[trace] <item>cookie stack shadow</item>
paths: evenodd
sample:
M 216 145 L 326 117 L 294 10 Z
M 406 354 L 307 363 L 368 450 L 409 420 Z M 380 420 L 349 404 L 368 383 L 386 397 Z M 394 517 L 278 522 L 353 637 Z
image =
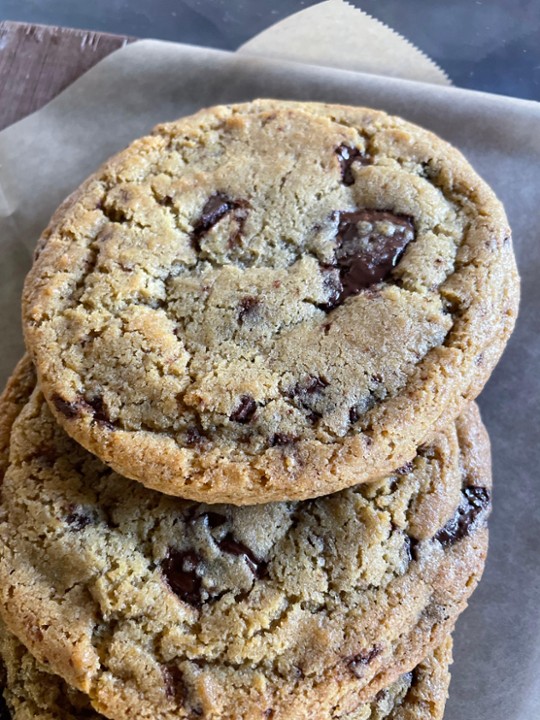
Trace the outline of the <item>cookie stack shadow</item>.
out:
M 487 551 L 491 488 L 489 439 L 474 401 L 492 372 L 514 327 L 520 287 L 506 218 L 500 202 L 458 151 L 427 131 L 377 110 L 261 99 L 244 105 L 215 107 L 161 126 L 106 163 L 59 208 L 41 238 L 23 295 L 23 322 L 28 353 L 17 366 L 0 400 L 0 683 L 5 697 L 0 720 L 107 718 L 111 720 L 441 720 L 449 690 L 453 627 L 482 575 Z

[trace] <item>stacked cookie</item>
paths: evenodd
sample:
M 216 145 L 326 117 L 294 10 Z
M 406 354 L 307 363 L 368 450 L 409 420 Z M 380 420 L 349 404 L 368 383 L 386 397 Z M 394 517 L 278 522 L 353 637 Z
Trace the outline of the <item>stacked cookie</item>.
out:
M 489 443 L 474 401 L 499 358 L 516 320 L 519 285 L 507 223 L 501 204 L 456 150 L 426 131 L 382 112 L 360 108 L 274 101 L 214 108 L 160 127 L 108 162 L 59 208 L 41 239 L 22 301 L 28 355 L 16 369 L 1 399 L 0 470 L 3 476 L 0 517 L 0 644 L 8 718 L 29 718 L 355 720 L 424 720 L 442 718 L 449 680 L 450 633 L 484 569 L 491 491 Z

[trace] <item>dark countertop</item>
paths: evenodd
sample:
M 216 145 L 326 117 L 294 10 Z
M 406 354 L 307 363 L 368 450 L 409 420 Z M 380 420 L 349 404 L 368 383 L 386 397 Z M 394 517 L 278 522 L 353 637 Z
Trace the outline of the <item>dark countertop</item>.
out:
M 540 100 L 540 0 L 382 0 L 350 0 L 350 4 L 362 9 L 388 24 L 409 39 L 441 65 L 455 84 L 464 87 Z M 88 2 L 70 0 L 0 0 L 0 19 L 4 19 L 88 29 L 141 37 L 150 37 L 233 50 L 255 34 L 288 15 L 315 4 L 317 0 L 94 0 Z

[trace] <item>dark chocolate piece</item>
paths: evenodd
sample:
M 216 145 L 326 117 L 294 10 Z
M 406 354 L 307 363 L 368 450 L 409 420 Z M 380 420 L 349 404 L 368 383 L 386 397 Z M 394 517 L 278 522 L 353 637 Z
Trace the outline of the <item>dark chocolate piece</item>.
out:
M 341 169 L 342 181 L 344 185 L 349 186 L 355 183 L 355 179 L 351 169 L 352 163 L 359 162 L 363 165 L 370 164 L 371 160 L 368 156 L 364 154 L 357 148 L 342 144 L 336 149 L 336 153 L 338 156 Z
M 182 671 L 175 664 L 170 664 L 166 666 L 162 666 L 162 670 L 165 686 L 165 691 L 167 698 L 175 701 L 180 706 L 184 704 L 186 697 L 186 687 Z
M 103 400 L 99 395 L 91 399 L 83 401 L 86 405 L 90 407 L 95 421 L 109 429 L 114 429 L 114 426 L 107 413 Z
M 189 426 L 186 430 L 186 447 L 196 447 L 202 445 L 207 439 L 204 433 L 200 427 L 194 426 Z
M 264 578 L 267 573 L 267 563 L 256 556 L 250 548 L 238 541 L 229 533 L 218 543 L 219 548 L 224 552 L 237 556 L 243 557 L 254 576 L 260 579 Z
M 314 423 L 323 415 L 320 406 L 321 395 L 325 388 L 329 385 L 328 381 L 319 376 L 310 375 L 299 382 L 287 393 L 289 397 L 295 400 L 299 406 L 308 412 L 308 419 Z
M 380 210 L 366 209 L 352 212 L 338 212 L 335 216 L 338 220 L 336 239 L 335 265 L 339 270 L 339 279 L 341 290 L 337 290 L 338 286 L 334 279 L 335 291 L 323 309 L 330 310 L 342 303 L 349 297 L 357 294 L 386 279 L 399 262 L 408 244 L 415 239 L 415 230 L 413 218 Z M 388 224 L 388 232 L 384 235 L 384 228 L 379 227 L 382 222 Z
M 193 519 L 195 520 L 202 519 L 203 522 L 207 524 L 210 529 L 213 529 L 222 525 L 226 523 L 227 519 L 224 515 L 214 512 L 206 512 Z
M 240 401 L 238 406 L 232 413 L 229 418 L 232 421 L 244 424 L 249 422 L 253 417 L 257 408 L 257 404 L 253 397 L 249 395 L 244 395 L 240 397 Z
M 202 211 L 201 216 L 194 226 L 191 237 L 194 247 L 198 252 L 200 249 L 200 238 L 222 219 L 225 215 L 234 210 L 236 220 L 238 221 L 238 227 L 236 231 L 229 241 L 229 247 L 233 247 L 237 242 L 243 230 L 243 226 L 247 215 L 247 211 L 248 203 L 243 200 L 233 200 L 223 193 L 219 192 L 209 198 Z
M 201 603 L 200 590 L 201 592 L 201 578 L 197 571 L 200 566 L 202 561 L 198 554 L 193 551 L 180 551 L 170 547 L 167 555 L 161 563 L 161 568 L 166 581 L 170 588 L 176 595 L 189 604 L 195 607 L 199 607 Z
M 353 656 L 346 659 L 347 666 L 353 674 L 358 678 L 362 678 L 366 667 L 379 655 L 382 653 L 382 646 L 375 646 L 370 650 L 361 652 Z
M 255 296 L 246 296 L 241 299 L 239 304 L 238 321 L 242 325 L 246 318 L 255 314 L 256 310 L 260 303 L 259 299 Z
M 435 535 L 435 539 L 445 547 L 451 546 L 460 540 L 469 535 L 477 528 L 484 516 L 490 507 L 490 492 L 488 488 L 475 486 L 468 486 L 462 492 L 462 498 L 459 506 L 453 518 Z
M 95 524 L 95 515 L 93 511 L 87 508 L 80 506 L 71 505 L 68 509 L 69 514 L 66 517 L 66 521 L 72 531 L 80 531 L 90 525 Z
M 73 419 L 81 414 L 81 401 L 70 402 L 65 400 L 58 394 L 54 394 L 52 397 L 52 401 L 56 409 L 68 419 Z
M 276 433 L 271 437 L 270 442 L 271 446 L 280 446 L 289 445 L 297 442 L 297 438 L 291 435 L 284 433 Z
M 409 460 L 409 462 L 398 468 L 395 472 L 396 474 L 401 475 L 405 475 L 409 474 L 412 470 L 414 466 L 413 462 Z
M 211 196 L 203 208 L 201 216 L 194 228 L 194 233 L 200 235 L 207 231 L 218 222 L 235 206 L 234 202 L 223 193 L 217 193 Z
M 343 212 L 339 213 L 336 259 L 340 270 L 340 276 L 343 287 L 340 302 L 368 287 L 383 281 L 398 263 L 406 247 L 415 237 L 415 230 L 412 218 L 378 210 L 363 210 L 354 212 Z M 382 234 L 376 226 L 381 223 L 387 223 L 394 228 L 388 235 Z M 365 228 L 361 227 L 363 223 L 367 224 Z
M 409 535 L 405 535 L 405 552 L 407 557 L 408 563 L 418 560 L 418 554 L 417 550 L 419 541 Z

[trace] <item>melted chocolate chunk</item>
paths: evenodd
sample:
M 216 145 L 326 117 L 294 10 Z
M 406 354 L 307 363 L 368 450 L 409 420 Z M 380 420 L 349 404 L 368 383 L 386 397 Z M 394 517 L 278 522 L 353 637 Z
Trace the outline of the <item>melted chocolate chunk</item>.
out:
M 257 408 L 257 404 L 253 397 L 249 395 L 242 395 L 239 404 L 229 417 L 230 420 L 236 422 L 244 424 L 249 422 L 253 417 Z
M 484 487 L 472 486 L 468 486 L 462 492 L 462 498 L 459 506 L 453 518 L 436 534 L 434 539 L 441 543 L 445 547 L 451 546 L 460 540 L 469 535 L 476 529 L 484 515 L 490 506 L 490 490 Z
M 73 419 L 81 415 L 83 410 L 89 410 L 92 414 L 95 421 L 109 429 L 114 429 L 114 426 L 106 412 L 104 403 L 102 398 L 98 396 L 89 400 L 81 399 L 70 403 L 57 394 L 52 396 L 52 401 L 57 410 L 69 419 Z
M 254 554 L 252 550 L 237 540 L 229 533 L 218 543 L 219 548 L 224 552 L 237 556 L 243 557 L 254 576 L 261 580 L 266 576 L 268 567 L 266 562 L 261 560 Z
M 71 505 L 68 509 L 69 513 L 66 517 L 66 521 L 72 531 L 80 531 L 90 525 L 95 524 L 95 515 L 93 511 L 83 507 Z
M 336 239 L 337 247 L 335 257 L 335 263 L 339 269 L 341 288 L 339 295 L 328 302 L 328 309 L 335 307 L 349 297 L 385 280 L 401 259 L 407 245 L 415 239 L 415 229 L 413 219 L 407 216 L 395 214 L 385 211 L 367 209 L 358 211 L 337 213 L 338 225 Z
M 203 208 L 201 216 L 194 226 L 191 237 L 196 250 L 200 251 L 200 238 L 222 219 L 226 215 L 231 211 L 235 211 L 235 216 L 238 222 L 238 228 L 229 242 L 230 247 L 234 246 L 237 242 L 242 231 L 244 222 L 247 216 L 247 202 L 242 200 L 233 200 L 223 193 L 219 192 L 211 196 Z
M 194 233 L 198 234 L 202 234 L 207 231 L 235 207 L 235 203 L 223 193 L 217 193 L 211 196 L 203 208 L 201 216 L 194 228 Z
M 250 316 L 256 314 L 256 310 L 260 303 L 259 299 L 255 296 L 246 296 L 240 300 L 239 306 L 238 319 L 239 324 L 243 324 L 244 320 Z
M 198 554 L 193 551 L 179 551 L 170 547 L 167 555 L 161 563 L 161 568 L 166 581 L 170 588 L 176 595 L 189 604 L 195 607 L 199 607 L 201 603 L 200 590 L 201 592 L 201 577 L 197 574 L 197 570 L 202 561 Z
M 175 664 L 170 664 L 166 666 L 162 666 L 162 672 L 164 680 L 166 697 L 169 699 L 175 701 L 180 706 L 184 704 L 186 697 L 186 687 L 182 671 Z
M 107 413 L 103 400 L 99 395 L 89 400 L 83 402 L 89 407 L 90 407 L 95 421 L 109 429 L 114 429 L 114 426 Z
M 52 401 L 56 409 L 68 419 L 72 419 L 80 415 L 81 411 L 81 402 L 79 401 L 71 402 L 64 400 L 60 395 L 56 394 L 52 396 Z
M 351 672 L 358 678 L 362 678 L 366 668 L 377 656 L 381 654 L 382 650 L 382 646 L 374 646 L 370 651 L 363 651 L 356 655 L 348 658 L 346 660 L 347 665 Z
M 352 164 L 359 161 L 362 165 L 366 165 L 370 163 L 370 158 L 364 154 L 357 148 L 342 144 L 336 149 L 336 153 L 338 156 L 341 169 L 342 181 L 344 185 L 349 186 L 355 183 L 355 179 L 351 169 Z

